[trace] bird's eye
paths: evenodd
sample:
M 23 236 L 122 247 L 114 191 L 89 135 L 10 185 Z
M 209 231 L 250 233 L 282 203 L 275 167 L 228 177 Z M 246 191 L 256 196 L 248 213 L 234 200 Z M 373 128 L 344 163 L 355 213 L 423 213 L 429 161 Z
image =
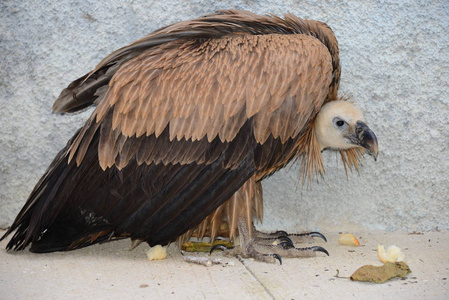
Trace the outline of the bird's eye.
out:
M 344 121 L 340 120 L 336 122 L 336 124 L 338 127 L 342 127 L 345 123 Z
M 346 129 L 347 125 L 347 123 L 342 119 L 338 117 L 335 117 L 332 121 L 334 127 L 339 130 L 342 131 Z

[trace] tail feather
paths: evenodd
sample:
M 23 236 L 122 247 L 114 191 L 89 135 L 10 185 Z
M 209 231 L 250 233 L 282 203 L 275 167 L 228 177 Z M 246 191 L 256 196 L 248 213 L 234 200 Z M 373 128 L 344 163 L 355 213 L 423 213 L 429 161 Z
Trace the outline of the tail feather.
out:
M 68 164 L 64 158 L 67 147 L 60 151 L 41 179 L 39 181 L 30 195 L 26 203 L 19 213 L 11 226 L 0 240 L 2 240 L 7 236 L 13 232 L 16 231 L 15 233 L 7 245 L 6 249 L 22 250 L 28 246 L 32 242 L 37 241 L 39 234 L 36 233 L 40 230 L 39 225 L 42 224 L 42 215 L 38 215 L 36 211 L 44 209 L 49 205 L 48 201 L 42 201 L 53 191 L 57 190 L 58 186 L 58 174 L 62 173 L 64 169 L 64 164 Z M 49 218 L 48 214 L 45 218 Z
M 59 152 L 43 176 L 39 181 L 30 195 L 26 203 L 19 213 L 12 225 L 0 239 L 1 240 L 15 231 L 13 236 L 6 246 L 6 250 L 22 250 L 32 243 L 31 252 L 47 252 L 69 250 L 73 243 L 83 237 L 101 231 L 110 229 L 109 224 L 103 220 L 99 219 L 93 219 L 89 212 L 70 207 L 68 194 L 71 194 L 77 188 L 67 182 L 72 182 L 78 171 L 75 162 L 68 162 L 67 155 L 67 150 L 73 141 L 73 137 L 68 143 L 66 147 Z

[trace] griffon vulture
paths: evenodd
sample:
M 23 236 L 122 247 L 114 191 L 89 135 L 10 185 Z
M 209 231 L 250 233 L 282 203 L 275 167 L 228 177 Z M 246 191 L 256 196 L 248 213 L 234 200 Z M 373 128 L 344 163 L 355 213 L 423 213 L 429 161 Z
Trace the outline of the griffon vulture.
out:
M 299 256 L 325 250 L 321 247 L 295 248 L 285 241 L 279 246 L 258 247 L 253 221 L 262 216 L 262 198 L 261 181 L 295 159 L 302 161 L 303 177 L 310 177 L 323 174 L 322 151 L 328 149 L 340 151 L 345 167 L 356 167 L 365 150 L 377 156 L 377 138 L 364 122 L 362 114 L 352 103 L 339 99 L 340 63 L 337 41 L 331 29 L 325 23 L 300 19 L 289 13 L 283 17 L 263 16 L 236 10 L 225 10 L 193 20 L 177 23 L 160 29 L 104 58 L 94 70 L 71 83 L 60 95 L 52 108 L 57 112 L 74 112 L 96 104 L 93 114 L 58 154 L 36 186 L 5 236 L 15 232 L 6 249 L 22 250 L 31 244 L 30 252 L 45 252 L 72 250 L 103 241 L 125 238 L 165 245 L 178 239 L 187 240 L 195 229 L 203 236 L 207 230 L 213 239 L 222 220 L 228 221 L 231 238 L 239 236 L 241 254 L 272 263 L 280 255 Z

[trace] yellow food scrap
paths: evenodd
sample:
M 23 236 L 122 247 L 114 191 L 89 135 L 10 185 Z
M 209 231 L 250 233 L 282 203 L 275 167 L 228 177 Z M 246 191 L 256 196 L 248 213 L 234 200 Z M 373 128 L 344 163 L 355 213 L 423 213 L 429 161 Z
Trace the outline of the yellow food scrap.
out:
M 380 260 L 385 263 L 388 262 L 396 262 L 403 261 L 405 257 L 405 256 L 400 249 L 400 248 L 394 245 L 389 246 L 386 251 L 384 245 L 379 244 L 377 248 L 377 255 Z
M 338 240 L 338 243 L 342 245 L 355 246 L 360 246 L 360 243 L 354 235 L 352 234 L 346 233 L 348 234 L 342 234 Z
M 166 248 L 165 248 L 160 245 L 156 245 L 156 246 L 150 248 L 146 253 L 147 256 L 149 260 L 160 260 L 165 259 L 167 255 L 166 250 Z

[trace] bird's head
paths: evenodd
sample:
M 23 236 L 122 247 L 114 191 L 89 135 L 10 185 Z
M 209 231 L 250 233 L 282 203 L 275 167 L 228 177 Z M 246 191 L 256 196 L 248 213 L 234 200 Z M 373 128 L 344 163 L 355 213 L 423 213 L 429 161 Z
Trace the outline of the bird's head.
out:
M 370 128 L 365 124 L 362 112 L 353 104 L 347 101 L 336 100 L 329 102 L 323 106 L 317 116 L 315 127 L 318 142 L 322 150 L 326 149 L 347 150 L 347 149 L 360 147 L 366 149 L 376 160 L 378 152 L 378 146 L 376 136 Z

